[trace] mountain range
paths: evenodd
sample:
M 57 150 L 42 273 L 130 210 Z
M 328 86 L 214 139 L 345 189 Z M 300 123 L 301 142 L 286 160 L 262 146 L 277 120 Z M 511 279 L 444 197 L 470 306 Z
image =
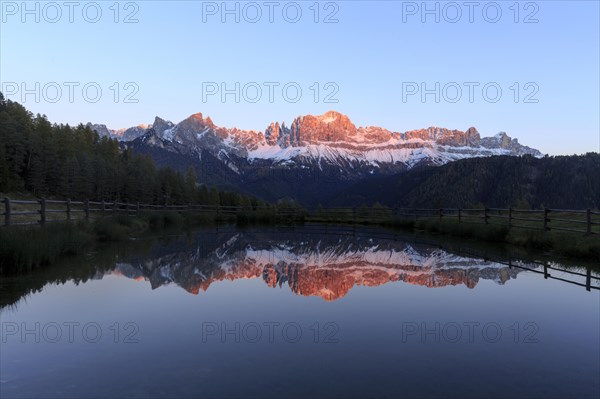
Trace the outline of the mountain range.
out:
M 462 159 L 503 155 L 542 157 L 542 152 L 519 143 L 502 131 L 491 137 L 481 137 L 476 128 L 471 127 L 464 131 L 437 127 L 401 132 L 396 132 L 377 126 L 357 127 L 347 116 L 335 111 L 329 111 L 322 115 L 306 115 L 295 118 L 291 124 L 273 122 L 262 131 L 245 130 L 217 126 L 210 118 L 197 113 L 176 124 L 158 117 L 149 125 L 141 125 L 125 129 L 111 130 L 104 125 L 87 124 L 100 135 L 119 139 L 124 148 L 130 148 L 136 153 L 151 155 L 159 166 L 170 166 L 183 172 L 191 166 L 195 169 L 199 182 L 252 195 L 271 201 L 292 198 L 308 206 L 313 206 L 357 181 L 374 176 L 391 175 L 424 166 L 438 166 Z

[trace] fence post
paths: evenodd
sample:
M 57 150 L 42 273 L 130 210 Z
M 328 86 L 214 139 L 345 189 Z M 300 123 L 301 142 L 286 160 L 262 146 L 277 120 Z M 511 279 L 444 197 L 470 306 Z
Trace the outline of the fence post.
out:
M 70 220 L 71 218 L 71 201 L 68 197 L 66 203 L 67 208 L 66 212 L 67 220 Z
M 487 224 L 488 224 L 488 217 L 489 219 L 488 212 L 488 208 L 486 207 L 484 207 L 484 223 Z
M 40 224 L 44 225 L 46 221 L 46 200 L 45 198 L 41 198 L 40 201 Z
M 7 197 L 4 198 L 5 210 L 5 226 L 10 226 L 11 222 L 11 208 L 10 199 Z
M 591 234 L 591 209 L 587 209 L 586 212 L 586 221 L 587 223 L 586 234 L 589 235 Z
M 443 216 L 443 208 L 440 208 L 439 211 L 439 219 L 441 220 Z
M 458 223 L 461 223 L 461 208 L 458 208 Z
M 547 227 L 548 221 L 548 219 L 549 209 L 545 207 L 544 210 L 544 217 L 543 226 L 543 230 L 546 231 L 548 230 L 548 225 Z
M 89 199 L 86 199 L 85 202 L 85 219 L 88 220 L 89 220 L 90 208 L 89 203 Z
M 509 230 L 512 226 L 512 207 L 509 207 L 508 212 L 508 224 Z
M 117 213 L 117 202 L 116 198 L 113 202 L 113 215 L 116 215 Z

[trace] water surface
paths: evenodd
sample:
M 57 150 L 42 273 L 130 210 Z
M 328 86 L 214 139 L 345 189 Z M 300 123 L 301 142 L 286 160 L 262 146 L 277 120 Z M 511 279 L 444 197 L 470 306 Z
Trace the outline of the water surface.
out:
M 3 397 L 323 397 L 443 397 L 598 397 L 600 393 L 600 299 L 598 274 L 583 267 L 565 267 L 565 261 L 512 255 L 503 250 L 487 251 L 464 242 L 442 243 L 370 229 L 338 229 L 319 227 L 238 230 L 234 227 L 204 230 L 171 239 L 134 241 L 123 248 L 109 248 L 26 277 L 2 278 L 1 315 L 0 392 Z

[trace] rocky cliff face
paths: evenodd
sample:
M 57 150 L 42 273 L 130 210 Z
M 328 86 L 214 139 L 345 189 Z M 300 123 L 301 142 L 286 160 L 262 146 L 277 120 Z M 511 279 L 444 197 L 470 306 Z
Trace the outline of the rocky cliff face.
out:
M 347 116 L 334 111 L 330 111 L 320 116 L 315 116 L 309 115 L 295 118 L 290 129 L 281 136 L 279 142 L 280 146 L 284 147 L 293 146 L 297 147 L 325 143 L 341 143 L 347 141 L 355 141 L 359 132 L 356 127 Z
M 463 146 L 475 147 L 480 146 L 480 135 L 476 128 L 471 127 L 464 132 L 459 130 L 450 130 L 445 128 L 431 127 L 430 128 L 405 132 L 402 137 L 407 140 L 412 140 L 417 139 L 425 141 L 431 141 L 441 145 L 452 146 L 456 147 Z

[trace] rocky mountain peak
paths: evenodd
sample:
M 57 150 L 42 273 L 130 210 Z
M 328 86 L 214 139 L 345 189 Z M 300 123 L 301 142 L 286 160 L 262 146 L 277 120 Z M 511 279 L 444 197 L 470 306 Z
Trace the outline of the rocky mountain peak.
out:
M 541 152 L 535 149 L 520 144 L 516 138 L 513 139 L 504 132 L 501 132 L 492 137 L 488 137 L 480 139 L 480 145 L 485 148 L 492 149 L 497 149 L 506 150 L 510 151 L 513 155 L 520 155 L 529 154 L 535 156 L 542 156 Z
M 183 121 L 178 124 L 178 126 L 199 128 L 201 129 L 208 128 L 215 129 L 216 127 L 211 118 L 207 116 L 206 119 L 201 112 L 197 113 L 193 114 Z
M 324 113 L 325 114 L 319 116 L 315 116 L 315 118 L 319 120 L 320 122 L 330 124 L 328 123 L 333 123 L 338 120 L 343 120 L 349 122 L 349 118 L 345 115 L 333 110 L 331 110 Z
M 112 130 L 108 129 L 106 125 L 104 124 L 93 124 L 89 121 L 86 125 L 86 127 L 88 127 L 99 135 L 99 137 L 108 137 L 110 138 L 113 134 L 114 133 Z
M 161 135 L 164 131 L 173 127 L 173 123 L 169 121 L 167 121 L 157 116 L 156 116 L 152 125 L 152 127 L 157 134 Z
M 357 129 L 347 116 L 335 111 L 329 111 L 324 114 L 319 116 L 307 115 L 298 117 L 293 121 L 289 131 L 284 131 L 288 134 L 283 139 L 278 142 L 283 146 L 301 146 L 326 142 L 334 142 L 345 141 L 350 137 L 356 136 Z
M 500 146 L 500 148 L 509 148 L 512 142 L 518 143 L 518 139 L 512 139 L 504 132 L 500 132 L 494 136 L 498 141 Z
M 276 145 L 278 142 L 279 138 L 281 134 L 281 128 L 279 124 L 279 122 L 272 122 L 267 128 L 265 131 L 265 139 L 267 144 L 270 145 Z
M 480 142 L 481 137 L 478 131 L 475 127 L 470 127 L 465 133 L 465 144 L 472 147 L 474 146 L 478 146 Z

